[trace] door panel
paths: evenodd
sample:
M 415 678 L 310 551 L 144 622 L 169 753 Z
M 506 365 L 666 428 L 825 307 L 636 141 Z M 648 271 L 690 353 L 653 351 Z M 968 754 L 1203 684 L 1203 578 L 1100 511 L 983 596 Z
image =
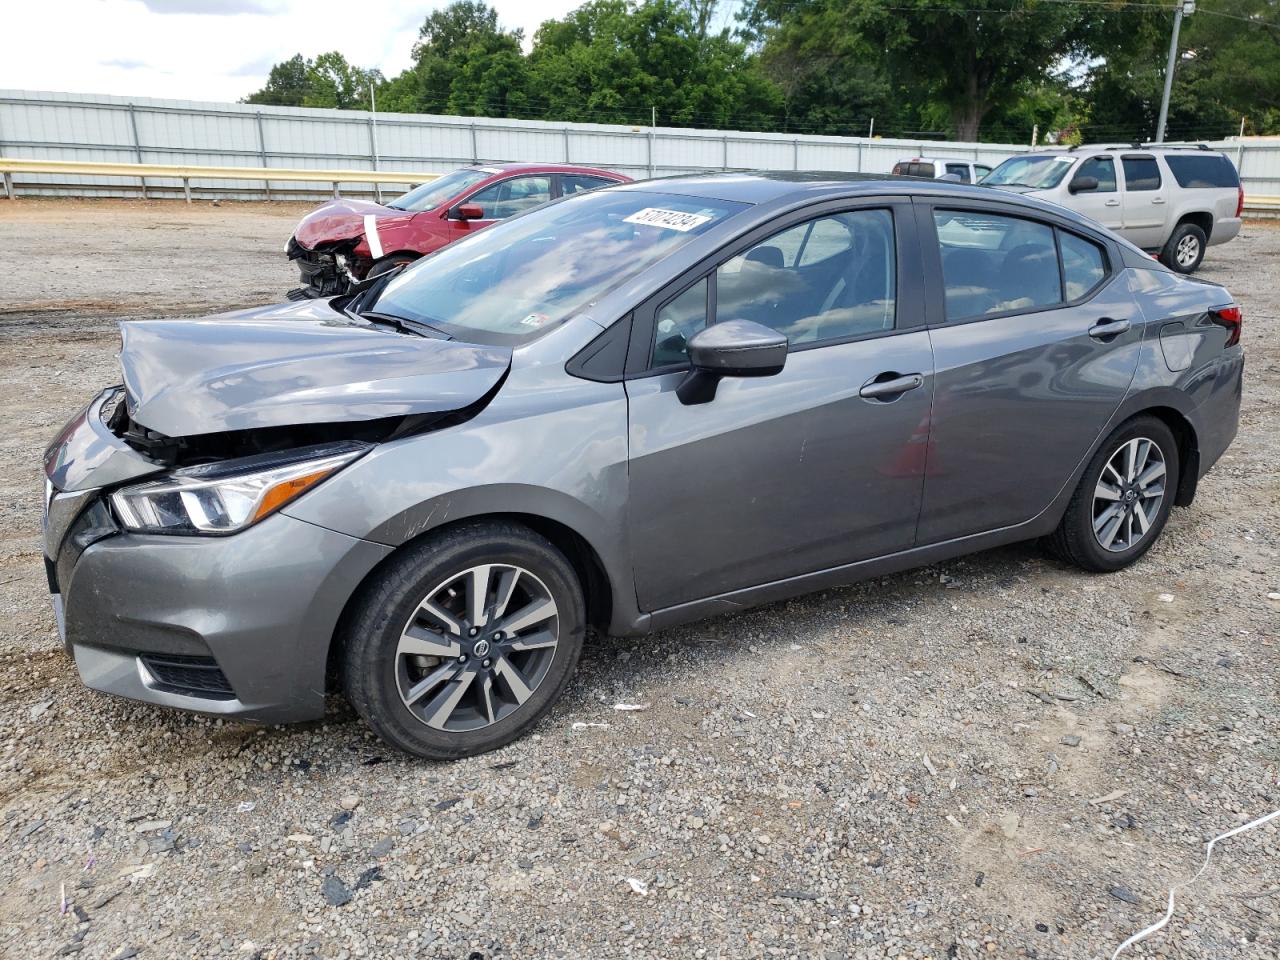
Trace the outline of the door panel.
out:
M 1083 177 L 1094 177 L 1100 182 L 1096 190 L 1079 192 L 1073 195 L 1068 193 L 1062 202 L 1071 209 L 1091 218 L 1112 230 L 1123 232 L 1123 213 L 1118 184 L 1118 172 L 1114 157 L 1104 155 L 1086 159 L 1072 177 L 1072 180 Z
M 1124 179 L 1122 198 L 1124 228 L 1123 235 L 1138 246 L 1151 249 L 1161 246 L 1165 239 L 1165 228 L 1168 215 L 1167 191 L 1158 163 L 1152 155 L 1124 156 L 1121 163 Z
M 1085 304 L 937 327 L 930 331 L 936 367 L 928 473 L 918 538 L 921 545 L 1020 523 L 1042 512 L 1064 486 L 1126 394 L 1137 367 L 1142 321 L 1124 280 L 1115 278 Z M 1131 321 L 1130 329 L 1104 341 L 1087 333 L 1103 318 Z
M 921 500 L 932 387 L 932 357 L 928 333 L 921 329 L 886 336 L 792 352 L 782 373 L 762 379 L 723 379 L 712 402 L 685 406 L 674 394 L 683 372 L 628 381 L 631 484 L 629 529 L 640 609 L 651 610 L 912 547 Z M 862 385 L 886 373 L 922 374 L 923 384 L 888 401 L 860 397 Z

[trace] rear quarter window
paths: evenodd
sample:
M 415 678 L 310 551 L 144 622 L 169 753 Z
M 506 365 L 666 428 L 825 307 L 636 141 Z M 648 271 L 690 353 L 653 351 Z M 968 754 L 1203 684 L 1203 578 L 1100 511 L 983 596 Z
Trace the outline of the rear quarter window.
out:
M 1197 155 L 1179 154 L 1181 155 L 1166 155 L 1164 159 L 1177 182 L 1182 188 L 1238 188 L 1240 183 L 1236 169 L 1226 156 L 1219 154 Z

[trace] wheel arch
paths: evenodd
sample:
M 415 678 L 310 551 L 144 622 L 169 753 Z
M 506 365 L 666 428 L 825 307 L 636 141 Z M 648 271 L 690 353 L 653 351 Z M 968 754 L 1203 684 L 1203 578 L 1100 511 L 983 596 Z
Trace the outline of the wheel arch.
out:
M 1179 475 L 1174 501 L 1175 506 L 1189 506 L 1194 499 L 1198 483 L 1200 458 L 1198 435 L 1181 394 L 1171 391 L 1156 391 L 1133 398 L 1123 411 L 1123 415 L 1117 418 L 1117 427 L 1139 416 L 1148 415 L 1161 420 L 1172 432 L 1178 447 Z
M 1198 210 L 1185 212 L 1180 215 L 1174 228 L 1190 223 L 1200 228 L 1204 234 L 1207 242 L 1212 235 L 1214 223 L 1214 217 L 1212 213 L 1207 211 Z
M 563 553 L 581 582 L 587 610 L 587 624 L 601 632 L 608 632 L 618 617 L 624 627 L 639 618 L 625 602 L 624 585 L 616 582 L 617 575 L 611 575 L 601 554 L 589 539 L 566 521 L 542 513 L 502 510 L 491 510 L 454 516 L 399 543 L 368 572 L 349 596 L 337 621 L 328 646 L 326 675 L 328 689 L 336 689 L 349 625 L 360 600 L 378 579 L 384 569 L 402 555 L 404 551 L 428 539 L 465 524 L 487 521 L 518 523 L 541 535 Z

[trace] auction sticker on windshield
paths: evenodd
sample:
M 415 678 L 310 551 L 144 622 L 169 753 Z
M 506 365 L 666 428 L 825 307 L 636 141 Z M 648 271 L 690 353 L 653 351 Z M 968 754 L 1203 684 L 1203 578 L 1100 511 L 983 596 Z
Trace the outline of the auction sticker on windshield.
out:
M 712 220 L 712 217 L 661 208 L 645 208 L 624 218 L 624 222 L 640 225 L 649 225 L 684 232 L 692 230 Z

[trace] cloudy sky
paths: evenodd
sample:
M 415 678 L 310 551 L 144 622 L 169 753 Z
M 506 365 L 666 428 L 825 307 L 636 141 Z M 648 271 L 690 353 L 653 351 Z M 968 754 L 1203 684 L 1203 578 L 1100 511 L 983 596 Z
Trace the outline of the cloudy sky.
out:
M 359 66 L 378 67 L 391 77 L 410 64 L 410 52 L 425 15 L 448 0 L 136 0 L 19 0 L 5 4 L 0 24 L 0 88 L 233 101 L 261 87 L 272 64 L 300 52 L 309 57 L 336 48 Z M 542 20 L 560 16 L 581 4 L 582 0 L 489 0 L 506 28 L 523 27 L 528 41 Z

